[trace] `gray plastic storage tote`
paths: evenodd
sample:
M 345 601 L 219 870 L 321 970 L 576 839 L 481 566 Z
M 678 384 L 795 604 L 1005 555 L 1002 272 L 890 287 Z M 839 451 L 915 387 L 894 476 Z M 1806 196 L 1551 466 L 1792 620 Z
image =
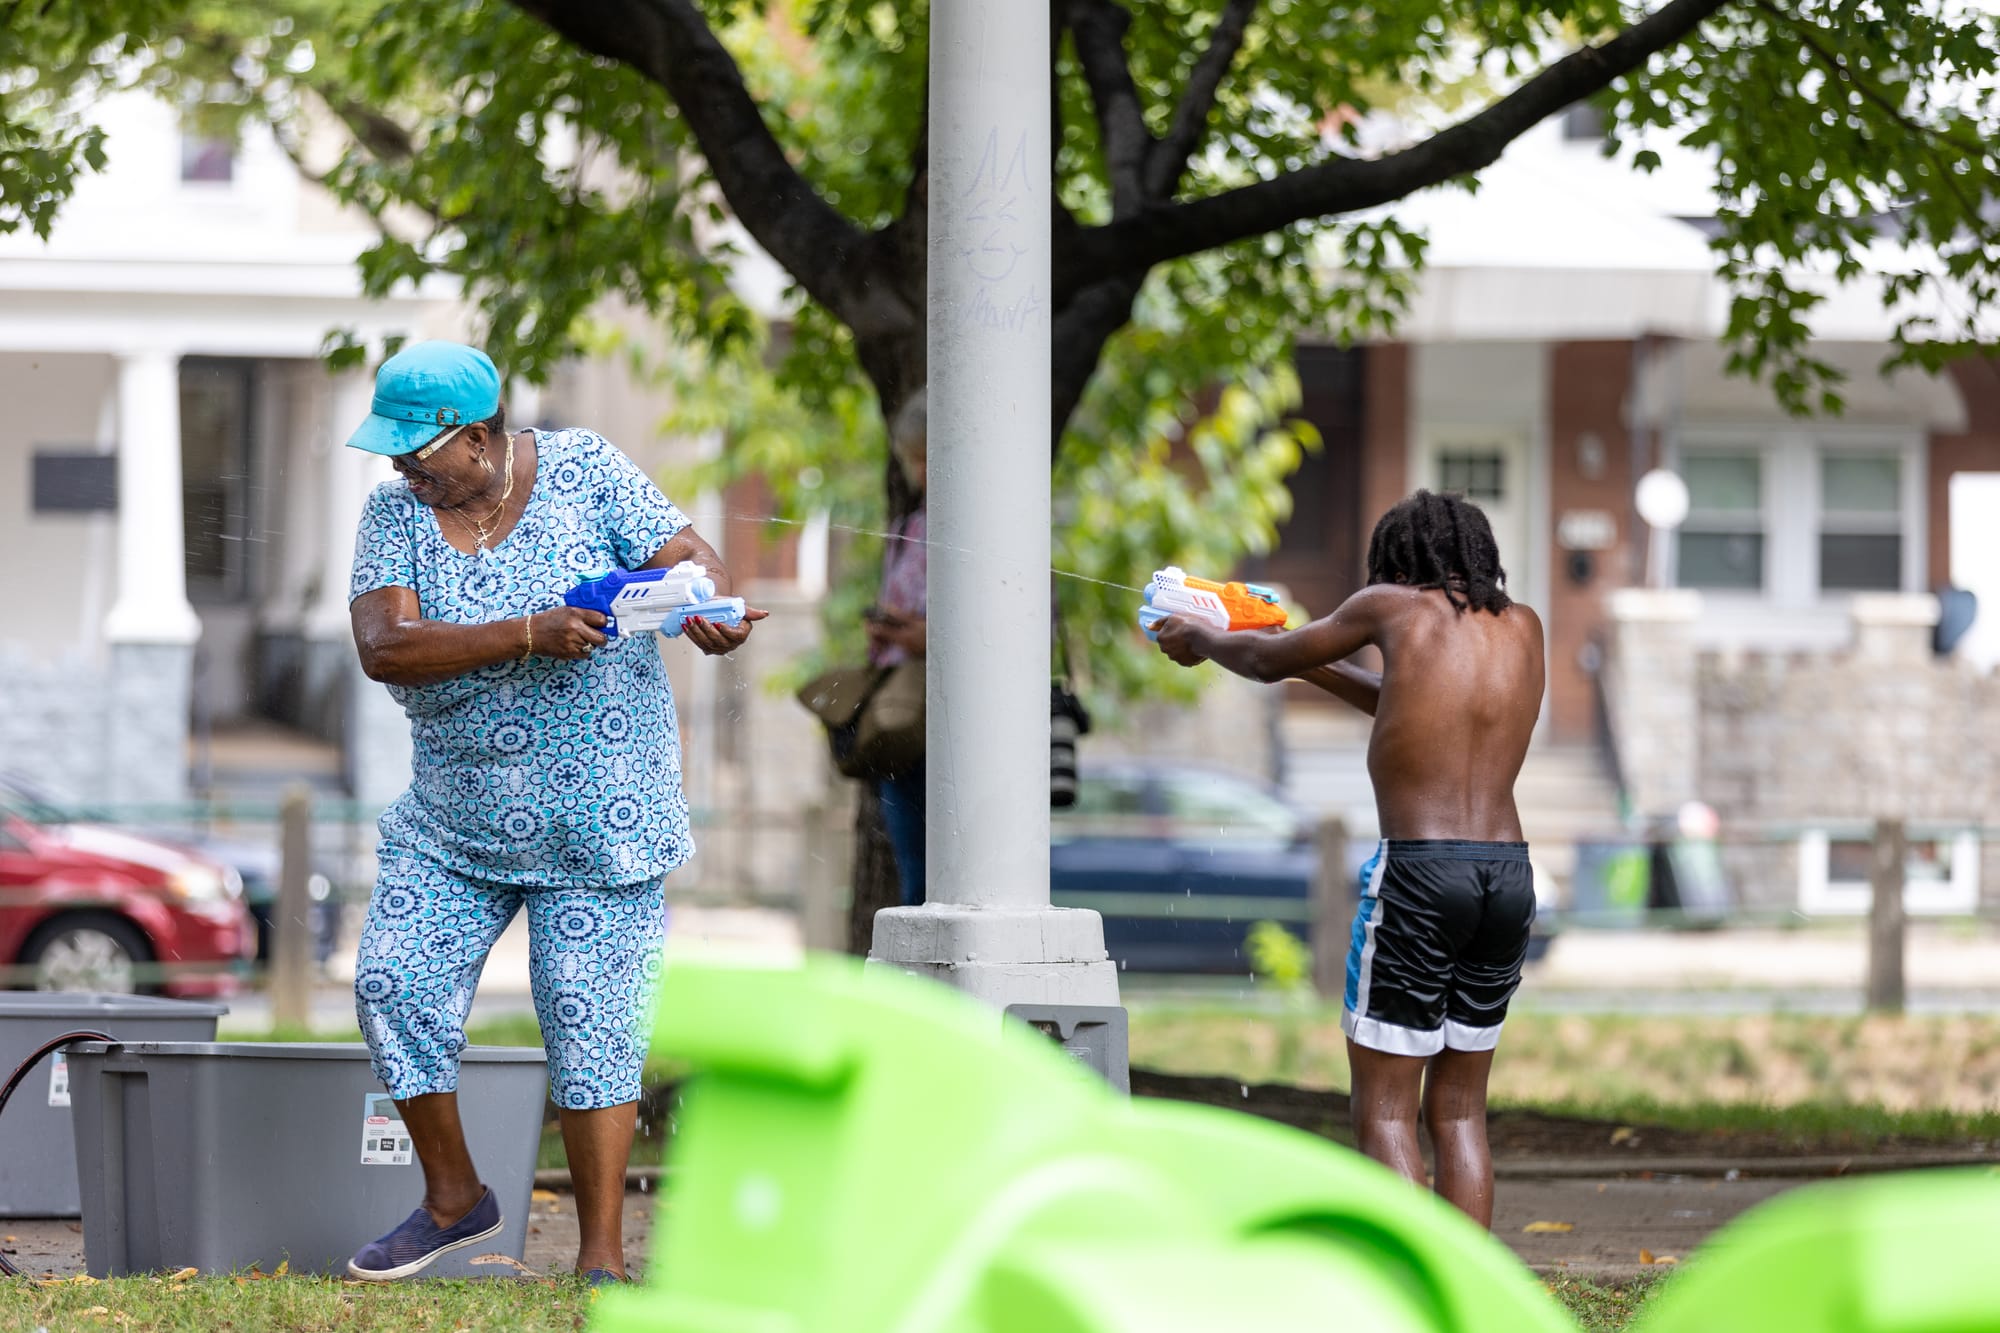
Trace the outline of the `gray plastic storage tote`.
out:
M 360 1044 L 142 1043 L 74 1047 L 70 1062 L 87 1270 L 100 1277 L 193 1267 L 210 1274 L 289 1263 L 292 1272 L 341 1272 L 354 1252 L 403 1221 L 421 1201 L 424 1181 L 392 1103 L 372 1074 L 368 1049 Z M 522 1257 L 547 1089 L 544 1051 L 539 1048 L 470 1048 L 463 1053 L 458 1094 L 466 1140 L 481 1177 L 494 1192 L 506 1219 L 501 1234 L 437 1261 L 424 1276 L 512 1276 L 509 1267 L 473 1265 L 471 1259 L 494 1253 Z
M 60 1054 L 45 1058 L 14 1093 L 0 1119 L 0 1217 L 78 1217 L 79 1187 L 75 1163 L 67 1063 Z M 62 992 L 0 992 L 0 1084 L 40 1045 L 69 1031 L 92 1030 L 123 1040 L 213 1041 L 219 1017 L 228 1011 L 227 1004 L 130 995 Z

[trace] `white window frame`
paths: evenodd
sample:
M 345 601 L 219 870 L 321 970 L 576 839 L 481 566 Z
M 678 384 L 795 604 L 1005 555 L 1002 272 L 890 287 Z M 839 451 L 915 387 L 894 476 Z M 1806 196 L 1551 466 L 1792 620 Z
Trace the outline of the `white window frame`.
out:
M 1927 439 L 1921 429 L 1814 421 L 1790 425 L 1716 423 L 1681 428 L 1667 441 L 1666 464 L 1678 470 L 1685 452 L 1759 452 L 1763 458 L 1764 586 L 1760 593 L 1723 589 L 1701 589 L 1704 598 L 1723 608 L 1777 607 L 1810 610 L 1844 607 L 1857 592 L 1820 590 L 1819 541 L 1822 518 L 1819 458 L 1823 452 L 1892 453 L 1900 457 L 1901 550 L 1900 592 L 1924 592 L 1928 579 L 1928 536 L 1926 519 Z M 1668 540 L 1666 557 L 1675 585 L 1679 586 L 1679 533 Z
M 1977 831 L 1963 830 L 1922 840 L 1952 843 L 1951 875 L 1948 881 L 1909 881 L 1904 888 L 1904 909 L 1908 915 L 1939 916 L 1973 915 L 1979 909 L 1981 842 Z M 1868 914 L 1872 903 L 1872 886 L 1866 881 L 1834 881 L 1829 878 L 1831 834 L 1823 828 L 1802 832 L 1798 842 L 1798 910 L 1807 915 L 1852 916 Z

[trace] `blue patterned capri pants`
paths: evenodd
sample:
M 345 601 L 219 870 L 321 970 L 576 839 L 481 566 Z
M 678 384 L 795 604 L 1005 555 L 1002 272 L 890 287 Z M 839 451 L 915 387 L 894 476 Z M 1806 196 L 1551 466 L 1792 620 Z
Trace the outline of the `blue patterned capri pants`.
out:
M 667 917 L 662 880 L 598 889 L 565 889 L 492 883 L 469 878 L 417 855 L 385 849 L 358 950 L 355 979 L 356 1014 L 373 1056 L 373 1071 L 396 1100 L 456 1090 L 467 1015 L 489 951 L 519 910 L 526 908 L 530 938 L 530 980 L 548 1059 L 552 1099 L 564 1109 L 600 1109 L 638 1100 L 661 967 Z

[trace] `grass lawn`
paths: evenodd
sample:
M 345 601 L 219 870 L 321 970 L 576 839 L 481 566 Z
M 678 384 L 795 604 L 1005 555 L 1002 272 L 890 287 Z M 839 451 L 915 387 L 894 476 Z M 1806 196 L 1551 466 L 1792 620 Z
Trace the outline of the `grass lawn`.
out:
M 1518 1010 L 1509 1017 L 1494 1068 L 1491 1096 L 1495 1105 L 1699 1130 L 1769 1130 L 1863 1146 L 1888 1137 L 1961 1144 L 2000 1141 L 2000 1018 L 1988 1016 L 1839 1017 L 1787 1015 L 1661 1017 L 1552 1015 Z M 1129 1018 L 1132 1065 L 1173 1073 L 1346 1090 L 1349 1076 L 1337 1012 L 1317 1008 L 1290 1013 L 1218 1006 L 1136 1007 Z
M 1632 1322 L 1658 1285 L 1657 1281 L 1637 1283 L 1625 1286 L 1602 1286 L 1578 1279 L 1560 1277 L 1551 1280 L 1546 1284 L 1552 1295 L 1575 1317 L 1584 1333 L 1618 1333 Z
M 163 1333 L 245 1333 L 254 1330 L 285 1330 L 289 1333 L 402 1333 L 406 1330 L 518 1330 L 529 1333 L 557 1330 L 569 1333 L 586 1327 L 593 1293 L 574 1281 L 441 1281 L 372 1285 L 322 1278 L 219 1278 L 177 1280 L 139 1278 L 36 1286 L 0 1297 L 0 1333 L 33 1333 L 37 1330 L 159 1330 Z M 1616 1333 L 1627 1326 L 1651 1289 L 1646 1285 L 1613 1289 L 1562 1277 L 1548 1283 L 1552 1296 L 1573 1313 L 1585 1333 Z
M 1958 1146 L 2000 1143 L 2000 1016 L 1833 1017 L 1812 1015 L 1646 1016 L 1542 1014 L 1526 1008 L 1510 1015 L 1492 1080 L 1493 1105 L 1690 1131 L 1777 1135 L 1834 1150 L 1864 1149 L 1888 1140 Z M 1286 1012 L 1253 1005 L 1141 1005 L 1129 1015 L 1132 1065 L 1170 1073 L 1346 1090 L 1349 1078 L 1337 1011 L 1316 1008 Z M 476 1045 L 536 1046 L 541 1038 L 532 1015 L 476 1025 L 468 1035 Z M 634 1165 L 658 1165 L 666 1143 L 665 1127 L 646 1125 L 634 1149 Z M 359 1040 L 359 1034 L 231 1033 L 231 1040 Z M 566 1161 L 553 1125 L 541 1145 L 540 1166 L 561 1168 Z M 684 1072 L 676 1063 L 655 1059 L 648 1062 L 647 1081 L 660 1083 Z
M 252 1330 L 284 1330 L 289 1333 L 400 1333 L 404 1330 L 510 1330 L 572 1333 L 585 1327 L 594 1293 L 578 1281 L 442 1281 L 373 1285 L 326 1278 L 215 1278 L 183 1279 L 138 1278 L 32 1286 L 0 1296 L 0 1333 L 33 1333 L 37 1330 L 158 1330 L 179 1333 L 246 1333 Z

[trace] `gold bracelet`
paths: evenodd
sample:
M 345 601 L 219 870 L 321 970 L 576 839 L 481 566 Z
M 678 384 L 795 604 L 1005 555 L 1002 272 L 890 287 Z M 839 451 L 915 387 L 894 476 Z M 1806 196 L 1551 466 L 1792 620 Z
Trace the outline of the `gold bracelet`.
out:
M 526 643 L 520 662 L 525 663 L 530 659 L 533 652 L 532 613 L 524 618 L 524 626 L 526 633 Z

